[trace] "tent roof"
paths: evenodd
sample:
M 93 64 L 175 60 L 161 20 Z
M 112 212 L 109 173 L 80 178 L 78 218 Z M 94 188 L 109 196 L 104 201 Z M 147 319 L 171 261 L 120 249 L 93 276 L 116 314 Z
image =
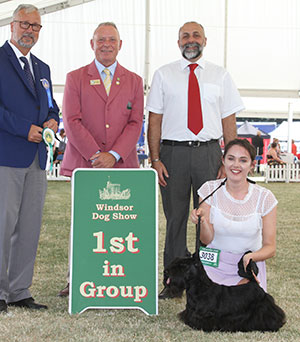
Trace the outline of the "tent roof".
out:
M 243 137 L 248 137 L 257 135 L 257 133 L 259 130 L 248 122 L 247 120 L 246 122 L 237 129 L 237 132 L 238 136 Z M 268 134 L 261 130 L 260 130 L 262 134 L 261 136 L 264 138 L 268 138 L 269 136 Z
M 77 5 L 78 5 L 95 0 L 64 0 L 66 1 L 60 0 L 30 0 L 29 3 L 39 8 L 41 15 L 58 11 Z M 18 0 L 0 0 L 0 26 L 8 25 L 11 21 L 13 12 L 19 4 L 28 3 L 23 0 L 22 1 Z
M 281 141 L 287 141 L 288 139 L 288 123 L 287 121 L 283 121 L 275 130 L 270 133 L 272 139 L 275 138 L 279 139 Z M 296 141 L 300 141 L 300 122 L 296 122 L 294 121 L 291 126 L 290 138 L 295 140 Z

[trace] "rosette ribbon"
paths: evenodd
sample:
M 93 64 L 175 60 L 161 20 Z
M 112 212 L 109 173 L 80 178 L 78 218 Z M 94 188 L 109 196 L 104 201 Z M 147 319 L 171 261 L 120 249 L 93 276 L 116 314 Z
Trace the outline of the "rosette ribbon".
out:
M 43 129 L 42 134 L 43 140 L 48 147 L 49 147 L 49 151 L 48 155 L 47 164 L 50 163 L 50 169 L 48 170 L 52 171 L 53 167 L 53 147 L 55 140 L 55 135 L 54 131 L 50 128 L 47 127 Z
M 40 80 L 43 86 L 46 91 L 48 99 L 48 104 L 49 108 L 53 108 L 52 95 L 51 97 L 50 85 L 49 81 L 46 79 L 44 78 Z

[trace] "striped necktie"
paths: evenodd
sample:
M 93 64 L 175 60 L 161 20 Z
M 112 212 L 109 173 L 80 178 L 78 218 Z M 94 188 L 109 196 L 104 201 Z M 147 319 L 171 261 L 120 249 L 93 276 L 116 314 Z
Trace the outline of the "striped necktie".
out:
M 35 96 L 36 97 L 37 97 L 36 88 L 35 89 L 35 84 L 32 73 L 31 72 L 30 67 L 28 61 L 26 57 L 20 57 L 20 59 L 24 64 L 24 69 L 23 69 L 27 80 L 28 80 L 29 85 L 33 92 Z
M 104 84 L 107 95 L 109 95 L 110 90 L 111 86 L 111 81 L 110 70 L 106 68 L 103 70 L 106 75 L 105 79 L 104 80 Z

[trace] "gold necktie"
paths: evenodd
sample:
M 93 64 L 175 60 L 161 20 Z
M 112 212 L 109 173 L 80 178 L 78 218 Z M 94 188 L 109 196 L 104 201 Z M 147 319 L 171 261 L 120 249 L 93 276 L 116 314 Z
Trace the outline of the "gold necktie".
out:
M 110 91 L 111 85 L 111 78 L 109 69 L 106 68 L 103 70 L 106 75 L 106 76 L 104 80 L 104 84 L 106 91 L 106 92 L 108 96 Z

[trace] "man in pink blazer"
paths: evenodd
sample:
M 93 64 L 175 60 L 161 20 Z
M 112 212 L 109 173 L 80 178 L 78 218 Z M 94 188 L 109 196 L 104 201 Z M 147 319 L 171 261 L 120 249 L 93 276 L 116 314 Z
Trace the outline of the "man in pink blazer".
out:
M 95 55 L 95 60 L 90 64 L 71 72 L 67 76 L 63 102 L 63 119 L 68 141 L 61 168 L 61 175 L 70 176 L 75 168 L 135 168 L 139 167 L 136 146 L 142 128 L 143 116 L 143 87 L 141 77 L 121 66 L 116 59 L 118 53 L 122 45 L 118 30 L 114 23 L 107 22 L 99 25 L 95 31 L 90 43 Z
M 144 100 L 142 78 L 118 64 L 116 58 L 122 45 L 117 27 L 114 23 L 107 22 L 99 25 L 95 31 L 90 43 L 95 55 L 95 60 L 90 64 L 71 72 L 67 76 L 63 102 L 63 118 L 64 126 L 68 140 L 61 168 L 61 175 L 72 176 L 73 169 L 80 168 L 139 168 L 136 146 L 142 128 L 143 118 Z M 69 284 L 57 294 L 62 297 L 69 296 Z

